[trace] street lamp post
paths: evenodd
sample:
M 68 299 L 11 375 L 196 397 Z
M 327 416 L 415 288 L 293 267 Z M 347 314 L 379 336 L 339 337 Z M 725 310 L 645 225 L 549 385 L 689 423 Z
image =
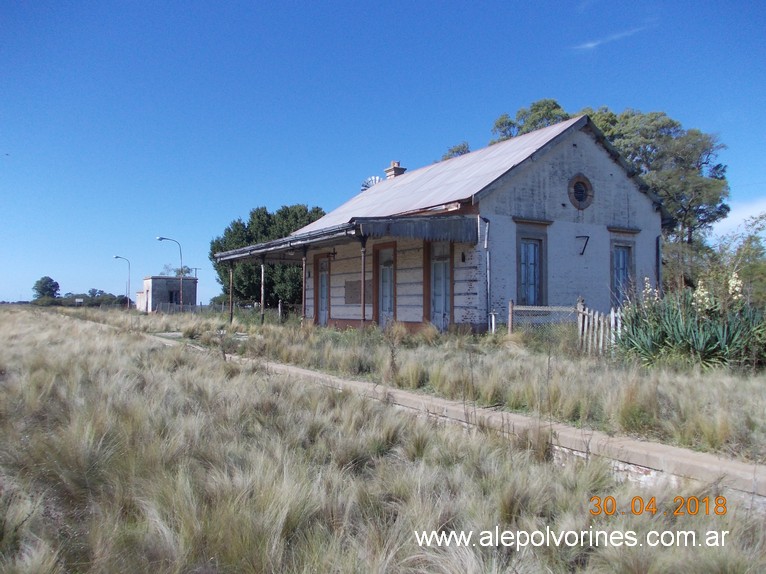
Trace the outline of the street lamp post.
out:
M 179 249 L 180 259 L 181 263 L 180 274 L 180 298 L 181 312 L 183 312 L 183 284 L 184 272 L 182 251 L 181 244 L 177 240 L 170 238 L 159 236 L 155 238 L 159 241 L 170 241 L 174 242 L 178 245 Z
M 114 255 L 114 259 L 122 259 L 126 261 L 128 265 L 128 270 L 127 293 L 127 308 L 129 311 L 131 305 L 130 294 L 130 280 L 131 270 L 130 261 L 126 258 L 118 255 Z

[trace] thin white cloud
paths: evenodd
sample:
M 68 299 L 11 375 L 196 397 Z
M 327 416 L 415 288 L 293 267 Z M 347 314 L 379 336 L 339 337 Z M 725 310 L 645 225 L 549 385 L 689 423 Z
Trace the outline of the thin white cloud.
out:
M 642 26 L 640 27 L 613 34 L 604 38 L 589 41 L 573 47 L 575 50 L 591 50 L 603 45 L 632 36 L 646 29 L 648 26 Z
M 731 233 L 745 231 L 742 228 L 746 219 L 766 212 L 766 197 L 763 197 L 744 202 L 730 203 L 731 210 L 726 218 L 713 225 L 712 231 L 713 237 L 721 237 Z

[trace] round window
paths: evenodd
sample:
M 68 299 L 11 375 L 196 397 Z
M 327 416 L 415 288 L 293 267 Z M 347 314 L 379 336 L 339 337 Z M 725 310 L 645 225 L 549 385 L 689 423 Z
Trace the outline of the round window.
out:
M 568 193 L 570 201 L 578 210 L 582 210 L 588 207 L 593 202 L 593 188 L 588 178 L 581 174 L 577 174 L 570 180 L 568 188 Z

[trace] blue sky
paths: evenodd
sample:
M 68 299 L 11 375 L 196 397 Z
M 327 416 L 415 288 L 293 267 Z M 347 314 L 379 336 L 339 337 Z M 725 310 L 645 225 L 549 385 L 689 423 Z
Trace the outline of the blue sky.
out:
M 0 300 L 31 299 L 33 282 L 47 274 L 59 282 L 62 294 L 96 288 L 119 294 L 125 291 L 128 265 L 112 258 L 116 253 L 131 260 L 133 292 L 143 276 L 160 273 L 167 262 L 178 267 L 178 246 L 153 239 L 160 234 L 181 242 L 185 264 L 198 269 L 200 302 L 221 292 L 208 257 L 210 243 L 234 218 L 247 218 L 250 209 L 301 203 L 332 209 L 356 193 L 365 177 L 381 174 L 392 159 L 413 170 L 437 160 L 451 146 L 466 140 L 474 150 L 488 144 L 494 119 L 542 98 L 555 98 L 571 113 L 587 106 L 665 112 L 686 126 L 717 134 L 728 147 L 719 158 L 729 166 L 733 224 L 746 215 L 766 210 L 766 4 L 759 2 L 706 2 L 585 0 L 578 2 L 321 2 L 0 2 Z

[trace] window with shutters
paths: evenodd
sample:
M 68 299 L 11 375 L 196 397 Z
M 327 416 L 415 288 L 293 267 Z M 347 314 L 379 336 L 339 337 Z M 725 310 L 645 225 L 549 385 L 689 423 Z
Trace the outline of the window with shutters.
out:
M 547 305 L 547 222 L 535 224 L 527 222 L 523 224 L 517 224 L 517 266 L 517 290 L 516 303 L 520 305 L 541 306 Z
M 611 290 L 612 296 L 611 304 L 615 307 L 619 307 L 630 297 L 635 283 L 634 278 L 633 244 L 628 242 L 612 241 L 611 256 Z
M 541 254 L 542 250 L 541 247 L 542 241 L 538 239 L 521 238 L 520 272 L 519 293 L 518 302 L 522 305 L 542 305 L 542 299 L 541 295 L 542 291 Z

